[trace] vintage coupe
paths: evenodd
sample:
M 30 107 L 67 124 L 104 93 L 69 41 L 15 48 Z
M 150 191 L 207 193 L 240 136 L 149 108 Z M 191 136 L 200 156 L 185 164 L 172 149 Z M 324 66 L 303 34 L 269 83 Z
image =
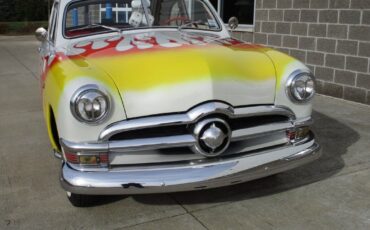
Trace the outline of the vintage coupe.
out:
M 36 36 L 41 42 L 40 53 L 43 61 L 41 82 L 44 114 L 48 132 L 55 156 L 63 160 L 60 181 L 73 205 L 82 206 L 89 195 L 157 193 L 205 189 L 236 184 L 278 173 L 304 164 L 318 158 L 320 154 L 319 147 L 310 129 L 315 80 L 309 69 L 300 62 L 287 55 L 272 49 L 231 38 L 228 29 L 234 29 L 239 21 L 234 16 L 226 27 L 208 0 L 54 0 L 48 32 L 40 27 L 36 32 Z

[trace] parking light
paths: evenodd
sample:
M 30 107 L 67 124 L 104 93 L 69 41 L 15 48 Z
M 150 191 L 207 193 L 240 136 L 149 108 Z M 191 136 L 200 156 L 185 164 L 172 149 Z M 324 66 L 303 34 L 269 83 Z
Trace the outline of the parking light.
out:
M 64 154 L 65 156 L 65 160 L 69 163 L 76 165 L 85 166 L 91 166 L 104 167 L 108 166 L 109 160 L 109 158 L 108 153 L 90 154 L 73 153 L 69 152 L 65 152 Z

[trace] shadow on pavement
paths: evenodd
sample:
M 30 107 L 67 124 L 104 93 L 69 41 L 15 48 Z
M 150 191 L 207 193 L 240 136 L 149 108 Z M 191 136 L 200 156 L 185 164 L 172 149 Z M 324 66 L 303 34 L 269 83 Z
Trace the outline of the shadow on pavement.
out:
M 346 125 L 321 113 L 314 111 L 313 116 L 315 121 L 313 129 L 322 147 L 322 157 L 318 160 L 304 166 L 269 177 L 240 184 L 231 186 L 213 189 L 188 192 L 183 192 L 170 194 L 178 203 L 185 204 L 202 204 L 244 200 L 278 193 L 326 179 L 334 175 L 344 167 L 344 162 L 341 156 L 347 152 L 347 148 L 357 142 L 359 138 L 359 134 L 355 131 Z M 158 195 L 137 195 L 132 197 L 137 201 L 146 204 L 161 205 L 157 198 Z M 114 202 L 110 196 L 108 197 L 99 197 L 99 205 Z M 124 196 L 116 196 L 117 200 L 124 199 Z M 105 203 L 103 199 L 107 199 Z

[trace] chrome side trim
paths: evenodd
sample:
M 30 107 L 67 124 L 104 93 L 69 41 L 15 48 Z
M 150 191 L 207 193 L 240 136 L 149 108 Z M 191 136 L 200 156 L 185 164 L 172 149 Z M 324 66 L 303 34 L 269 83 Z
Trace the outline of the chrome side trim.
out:
M 240 118 L 256 116 L 271 115 L 283 115 L 289 117 L 291 120 L 295 120 L 295 114 L 289 109 L 284 107 L 270 106 L 259 106 L 236 108 L 221 102 L 212 102 L 203 104 L 196 107 L 183 114 L 163 115 L 155 116 L 151 117 L 139 118 L 117 122 L 109 126 L 100 133 L 99 138 L 100 141 L 106 141 L 112 136 L 121 132 L 147 128 L 153 128 L 174 125 L 184 125 L 193 123 L 206 116 L 213 114 L 220 114 L 228 116 L 230 118 Z
M 272 106 L 262 106 L 248 107 L 244 107 L 236 108 L 234 112 L 234 116 L 231 118 L 250 117 L 254 116 L 275 115 L 280 115 L 289 117 L 292 121 L 296 119 L 294 112 L 287 107 L 279 106 L 274 106 L 270 105 Z
M 244 182 L 264 177 L 294 168 L 310 162 L 319 158 L 321 154 L 319 145 L 313 141 L 304 144 L 305 148 L 293 147 L 287 147 L 283 152 L 274 150 L 264 154 L 249 157 L 245 157 L 196 166 L 191 165 L 165 168 L 147 169 L 136 169 L 117 171 L 112 172 L 108 171 L 102 172 L 83 172 L 70 168 L 67 164 L 63 164 L 60 181 L 62 186 L 66 191 L 78 194 L 97 194 L 102 195 L 125 194 L 166 193 L 171 192 L 195 190 L 206 189 L 230 185 Z M 284 157 L 268 161 L 262 159 L 269 156 L 262 156 L 266 154 L 270 156 L 284 155 Z M 284 151 L 290 152 L 283 155 Z

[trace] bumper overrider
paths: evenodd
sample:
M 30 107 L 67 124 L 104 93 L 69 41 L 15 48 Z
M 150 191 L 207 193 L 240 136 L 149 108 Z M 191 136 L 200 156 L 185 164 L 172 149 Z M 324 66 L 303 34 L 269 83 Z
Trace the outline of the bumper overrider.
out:
M 313 133 L 309 131 L 297 139 L 295 135 L 304 127 L 308 127 L 313 122 L 309 119 L 301 121 L 296 120 L 293 112 L 286 108 L 273 106 L 262 106 L 235 108 L 221 102 L 212 102 L 195 107 L 186 113 L 134 119 L 120 122 L 108 126 L 100 135 L 99 141 L 92 143 L 74 143 L 61 139 L 64 159 L 60 178 L 62 186 L 66 191 L 78 194 L 91 194 L 102 195 L 158 193 L 197 190 L 225 186 L 249 181 L 288 170 L 310 162 L 320 157 L 319 144 L 315 141 Z M 104 167 L 93 167 L 70 163 L 65 155 L 73 153 L 78 157 L 88 155 L 98 155 L 102 153 L 131 154 L 136 152 L 163 149 L 170 149 L 174 151 L 179 147 L 188 147 L 190 152 L 197 157 L 193 160 L 183 160 L 179 153 L 179 160 L 174 162 L 150 163 L 127 165 L 112 165 L 110 160 Z M 279 143 L 272 146 L 259 145 L 253 149 L 249 147 L 235 150 L 234 144 L 239 142 L 248 143 L 253 143 L 257 140 L 263 141 L 266 135 L 277 135 L 284 134 L 285 138 L 281 139 Z M 158 129 L 163 130 L 168 129 L 175 130 L 185 125 L 190 134 L 181 133 L 181 135 L 145 136 L 149 130 Z M 142 137 L 123 139 L 118 138 L 124 133 L 123 137 L 130 137 L 129 132 L 143 131 Z M 260 122 L 262 116 L 267 122 Z

